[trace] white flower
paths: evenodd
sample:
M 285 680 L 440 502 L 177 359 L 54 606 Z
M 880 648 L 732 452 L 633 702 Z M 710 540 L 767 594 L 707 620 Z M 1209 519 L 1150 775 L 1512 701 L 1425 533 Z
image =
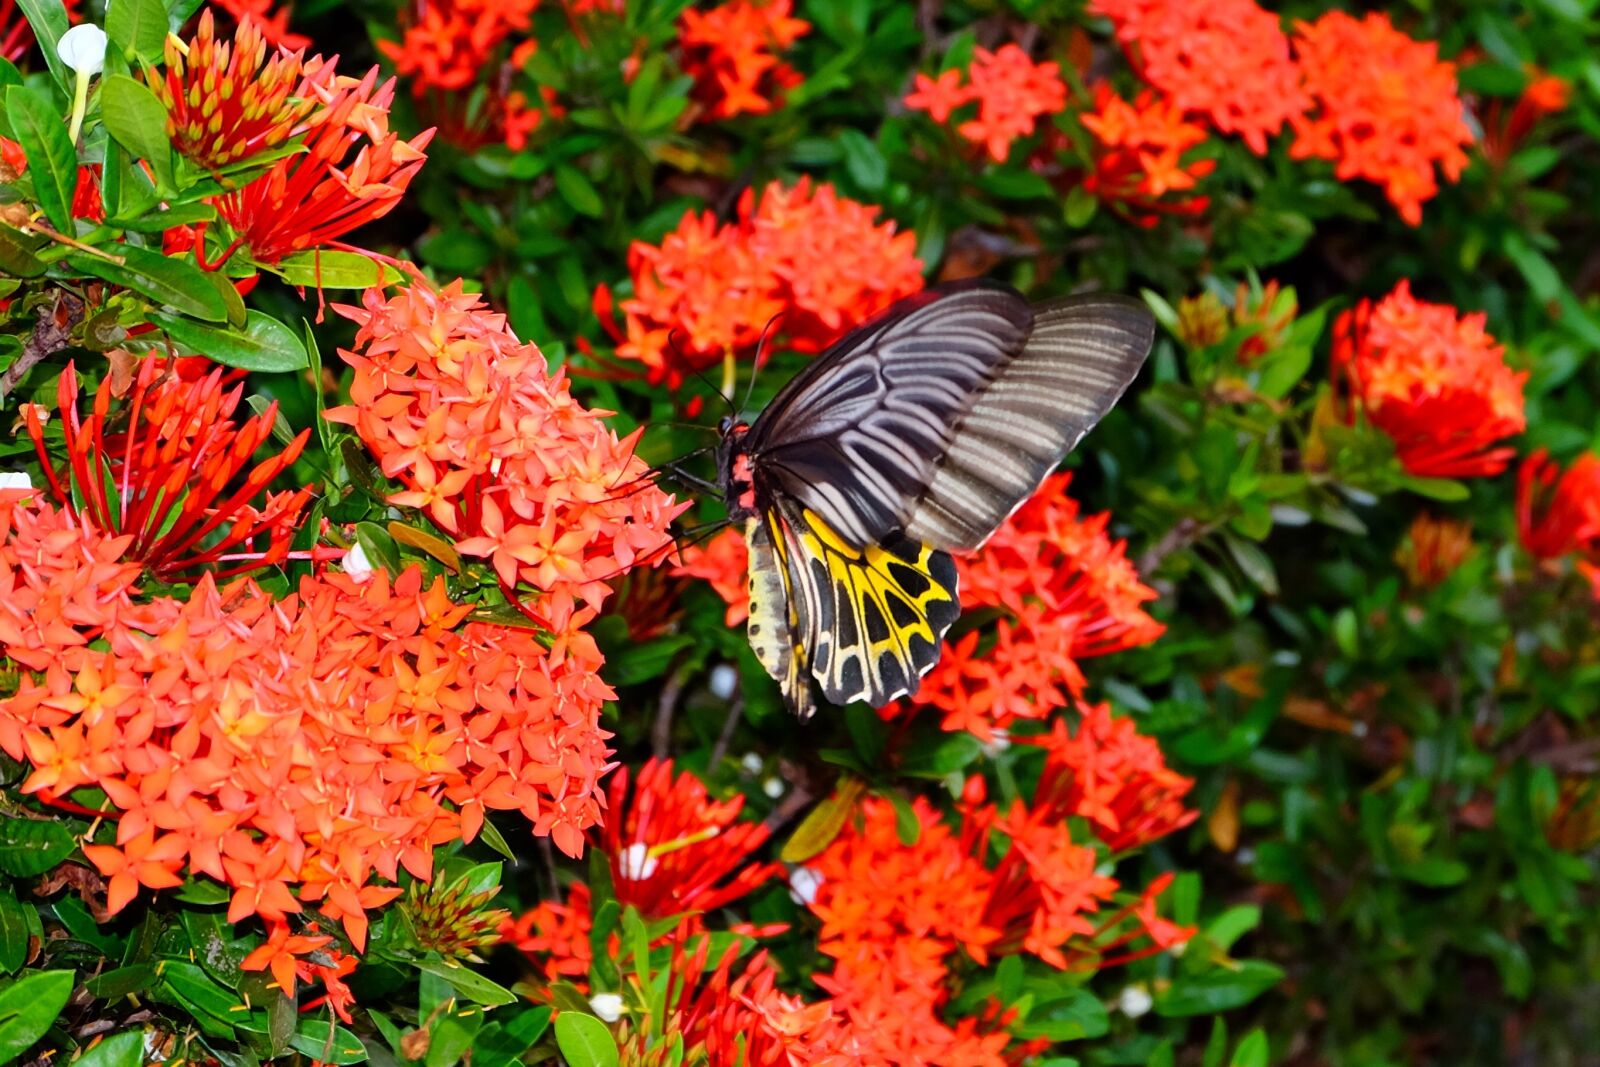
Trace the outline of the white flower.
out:
M 57 49 L 60 59 L 73 71 L 83 76 L 92 76 L 102 73 L 107 45 L 107 36 L 100 27 L 87 23 L 82 23 L 67 30 L 59 39 Z
M 608 1024 L 615 1023 L 620 1019 L 623 1008 L 623 1001 L 620 995 L 612 993 L 602 993 L 594 996 L 590 999 L 589 1004 L 596 1017 Z
M 33 489 L 31 478 L 26 471 L 19 472 L 0 472 L 0 489 Z
M 729 664 L 720 664 L 712 669 L 709 681 L 709 687 L 714 696 L 724 700 L 729 699 L 734 693 L 738 678 L 737 670 Z
M 1138 1018 L 1149 1012 L 1153 1006 L 1153 997 L 1143 985 L 1129 985 L 1122 990 L 1116 1002 L 1115 1007 L 1130 1018 Z
M 981 744 L 981 748 L 990 759 L 994 759 L 1011 747 L 1008 731 L 1002 728 L 997 728 L 992 731 L 992 736 L 990 740 Z
M 764 767 L 764 761 L 758 753 L 752 751 L 744 754 L 740 760 L 741 767 L 748 775 L 755 775 L 761 772 Z
M 365 581 L 373 575 L 373 567 L 360 544 L 355 544 L 346 554 L 341 565 L 346 574 L 358 581 Z
M 623 878 L 630 881 L 642 881 L 652 876 L 659 866 L 659 859 L 649 854 L 648 846 L 641 841 L 625 848 L 619 858 L 620 871 Z
M 777 799 L 782 796 L 785 790 L 784 784 L 782 780 L 775 776 L 766 778 L 762 785 L 762 788 L 765 795 L 772 799 Z
M 798 904 L 809 906 L 815 901 L 819 890 L 825 880 L 818 870 L 801 865 L 789 873 L 790 897 Z

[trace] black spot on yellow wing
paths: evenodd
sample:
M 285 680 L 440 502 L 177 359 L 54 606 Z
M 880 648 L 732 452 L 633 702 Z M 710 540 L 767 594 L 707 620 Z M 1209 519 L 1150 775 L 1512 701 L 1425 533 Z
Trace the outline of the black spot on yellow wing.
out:
M 782 689 L 786 702 L 799 717 L 808 718 L 815 710 L 805 648 L 797 637 L 796 613 L 791 596 L 781 537 L 776 539 L 766 520 L 756 517 L 746 522 L 745 533 L 749 554 L 748 588 L 750 596 L 747 635 L 759 661 Z
M 791 506 L 774 532 L 781 553 L 788 555 L 789 588 L 798 643 L 810 650 L 809 667 L 829 701 L 842 704 L 862 699 L 877 706 L 914 691 L 920 679 L 937 661 L 943 636 L 959 613 L 955 566 L 949 555 L 897 536 L 882 544 L 855 549 L 831 530 L 814 511 Z

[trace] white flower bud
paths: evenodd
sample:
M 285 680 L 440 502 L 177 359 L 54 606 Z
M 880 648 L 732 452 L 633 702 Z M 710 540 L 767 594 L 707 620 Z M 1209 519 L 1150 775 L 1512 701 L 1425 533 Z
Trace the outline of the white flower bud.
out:
M 23 470 L 18 472 L 0 472 L 0 489 L 30 489 L 34 488 L 29 474 Z
M 785 787 L 783 781 L 775 776 L 766 778 L 762 785 L 762 789 L 765 795 L 770 798 L 775 800 L 781 797 L 785 791 Z
M 738 679 L 738 672 L 733 666 L 726 664 L 718 664 L 711 672 L 709 680 L 709 687 L 711 691 L 717 698 L 725 700 L 731 698 L 735 690 Z
M 659 859 L 650 855 L 648 847 L 644 842 L 638 842 L 624 849 L 619 858 L 620 873 L 624 879 L 637 882 L 650 878 L 659 866 Z
M 1143 985 L 1129 985 L 1122 990 L 1115 1004 L 1116 1008 L 1130 1018 L 1138 1018 L 1149 1012 L 1153 1006 L 1153 997 Z
M 818 893 L 825 880 L 817 870 L 803 865 L 792 870 L 789 875 L 790 895 L 798 904 L 808 906 L 815 902 Z
M 594 996 L 590 999 L 589 1004 L 596 1017 L 608 1024 L 615 1023 L 620 1019 L 624 1005 L 621 995 L 611 993 L 602 993 Z
M 761 772 L 764 767 L 764 761 L 760 755 L 752 751 L 744 754 L 740 760 L 741 767 L 747 775 L 755 775 Z
M 59 39 L 57 49 L 60 59 L 73 71 L 82 75 L 93 76 L 102 73 L 107 45 L 107 36 L 101 28 L 92 24 L 84 23 L 69 28 Z
M 371 577 L 374 570 L 363 549 L 360 544 L 355 544 L 346 554 L 341 564 L 345 573 L 357 581 L 364 581 Z

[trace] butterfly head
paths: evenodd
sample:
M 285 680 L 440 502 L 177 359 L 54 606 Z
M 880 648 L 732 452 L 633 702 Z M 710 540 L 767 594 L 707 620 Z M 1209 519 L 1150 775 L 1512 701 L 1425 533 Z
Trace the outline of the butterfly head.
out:
M 718 427 L 723 435 L 718 451 L 718 483 L 722 490 L 730 519 L 737 520 L 747 518 L 757 512 L 749 452 L 743 446 L 743 440 L 751 427 L 746 423 L 729 415 L 722 418 Z

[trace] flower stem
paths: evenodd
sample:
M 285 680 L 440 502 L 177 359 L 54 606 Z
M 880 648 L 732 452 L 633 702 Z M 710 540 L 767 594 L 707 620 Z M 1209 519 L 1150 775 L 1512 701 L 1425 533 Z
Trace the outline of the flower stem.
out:
M 87 69 L 81 69 L 76 72 L 76 78 L 73 107 L 69 129 L 69 138 L 75 146 L 81 131 L 86 111 L 88 91 L 91 75 Z

